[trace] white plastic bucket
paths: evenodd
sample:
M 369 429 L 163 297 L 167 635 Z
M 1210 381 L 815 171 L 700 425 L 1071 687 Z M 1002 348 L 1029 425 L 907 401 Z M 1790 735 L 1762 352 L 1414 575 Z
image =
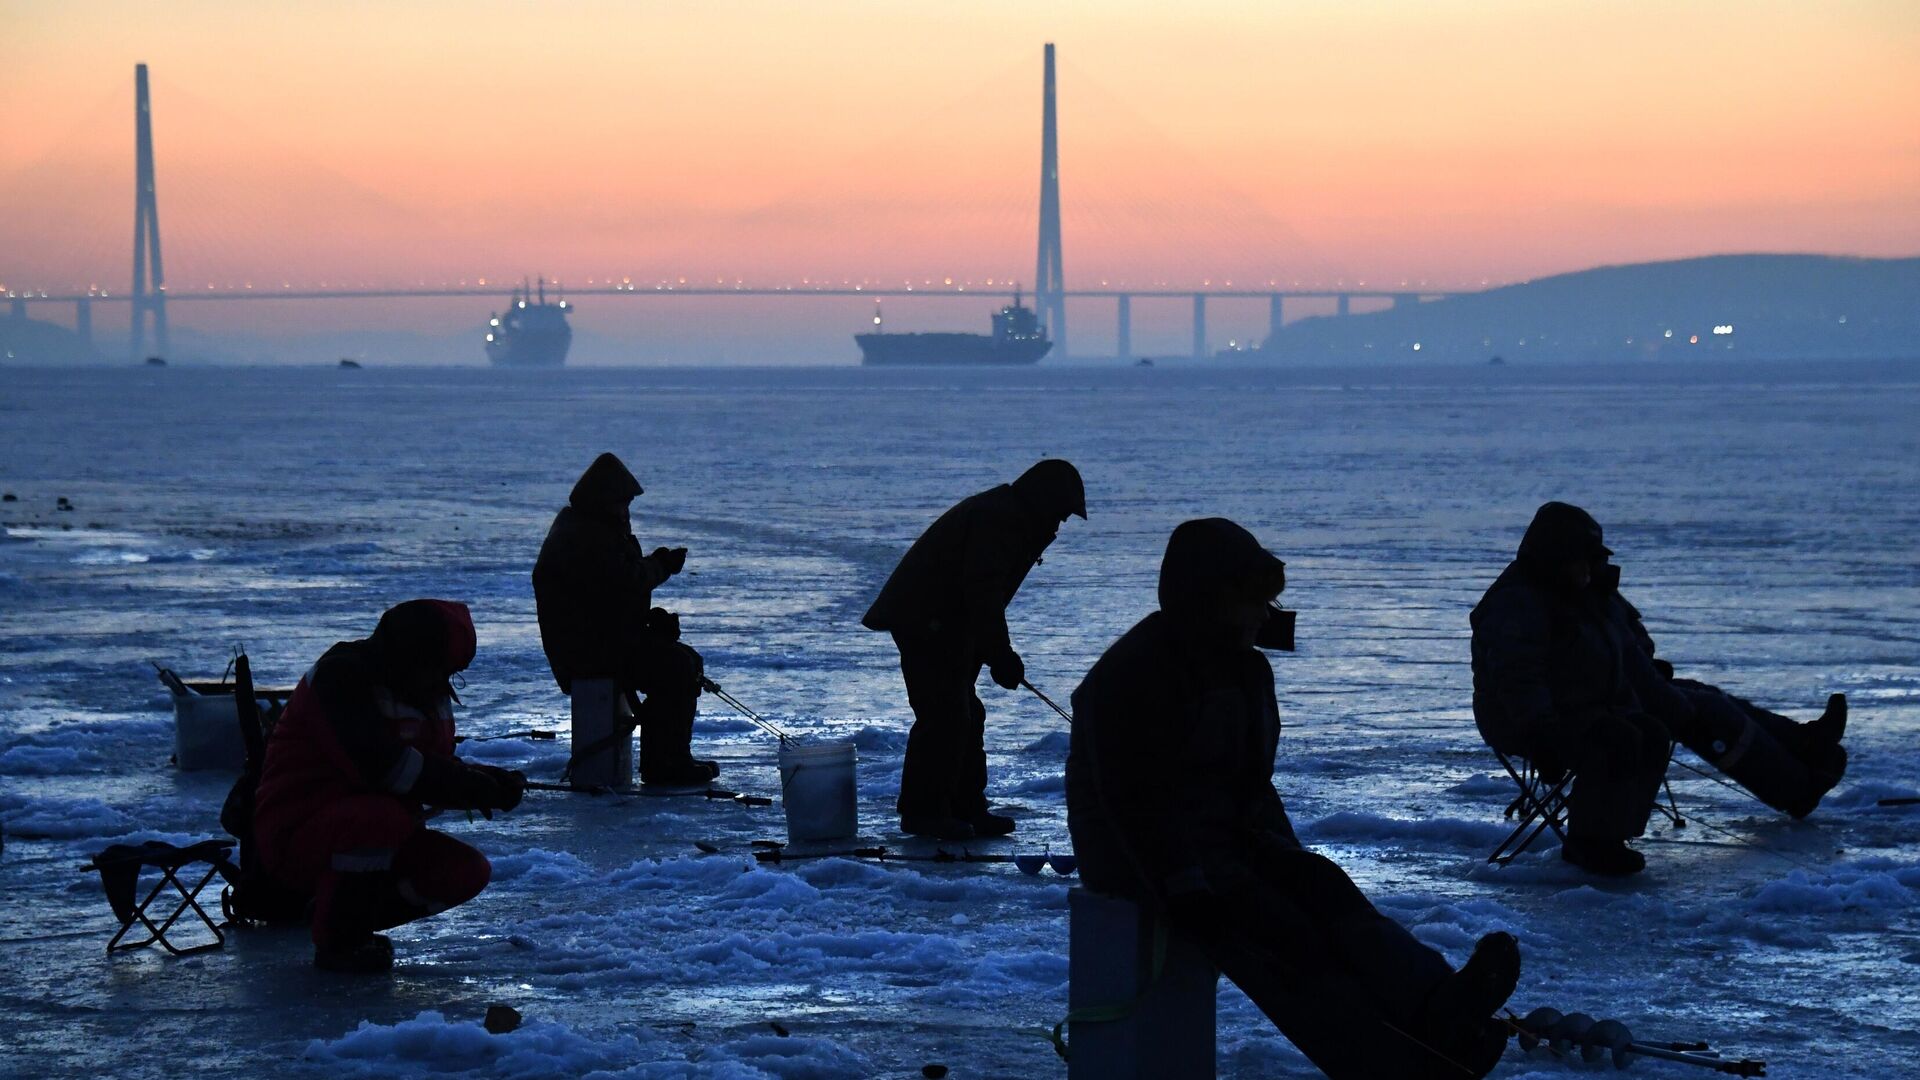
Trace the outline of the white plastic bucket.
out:
M 791 842 L 839 839 L 857 835 L 856 747 L 850 742 L 828 743 L 791 743 L 780 750 L 778 758 L 782 784 L 782 798 Z
M 186 694 L 175 693 L 173 701 L 176 724 L 175 739 L 175 758 L 178 766 L 182 771 L 217 770 L 238 773 L 245 768 L 245 744 L 239 727 L 237 701 L 230 685 L 224 693 L 193 690 Z

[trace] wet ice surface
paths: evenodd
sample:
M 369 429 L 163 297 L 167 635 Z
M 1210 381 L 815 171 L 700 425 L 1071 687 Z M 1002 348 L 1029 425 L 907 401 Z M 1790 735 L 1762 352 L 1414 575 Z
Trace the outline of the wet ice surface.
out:
M 1645 1037 L 1696 1038 L 1770 1059 L 1773 1076 L 1910 1075 L 1920 1057 L 1920 812 L 1874 805 L 1920 789 L 1920 559 L 1920 379 L 1902 367 L 1767 368 L 1750 371 L 884 372 L 11 371 L 0 412 L 0 569 L 0 1057 L 9 1075 L 172 1074 L 182 1059 L 210 1075 L 447 1073 L 762 1077 L 909 1075 L 936 1061 L 960 1077 L 1065 1074 L 1039 1030 L 1066 1010 L 1066 884 L 1001 865 L 884 867 L 835 859 L 760 869 L 743 853 L 749 840 L 783 836 L 781 811 L 693 801 L 534 794 L 511 816 L 444 825 L 493 857 L 495 882 L 475 903 L 396 932 L 401 964 L 390 980 L 316 974 L 303 931 L 240 932 L 224 951 L 187 959 L 101 953 L 115 925 L 83 859 L 112 840 L 212 836 L 226 778 L 170 769 L 171 712 L 146 658 L 212 677 L 243 642 L 263 683 L 291 682 L 331 641 L 364 634 L 385 605 L 420 594 L 468 600 L 481 634 L 460 720 L 471 735 L 566 726 L 540 654 L 527 573 L 552 513 L 595 452 L 617 449 L 649 489 L 635 508 L 642 543 L 689 545 L 689 572 L 661 591 L 728 690 L 787 728 L 858 741 L 864 827 L 888 829 L 907 717 L 890 643 L 856 621 L 901 549 L 944 506 L 1049 454 L 1073 458 L 1087 475 L 1092 521 L 1069 523 L 1009 616 L 1035 683 L 1063 700 L 1104 646 L 1151 607 L 1158 552 L 1173 523 L 1218 513 L 1243 521 L 1286 558 L 1303 648 L 1275 662 L 1284 718 L 1278 782 L 1305 839 L 1346 866 L 1382 907 L 1456 961 L 1489 929 L 1519 934 L 1526 964 L 1516 1002 L 1620 1017 Z M 1799 824 L 1676 768 L 1686 830 L 1657 829 L 1647 875 L 1625 884 L 1584 880 L 1543 850 L 1500 872 L 1483 867 L 1509 793 L 1471 731 L 1465 616 L 1540 500 L 1582 501 L 1602 519 L 1652 629 L 1682 670 L 1808 719 L 1832 689 L 1853 697 L 1852 773 L 1811 821 Z M 1039 702 L 985 686 L 994 795 L 1023 820 L 1009 852 L 1065 847 L 1062 725 Z M 1311 1070 L 1230 985 L 1222 984 L 1219 1050 L 1222 1076 L 1311 1076 Z M 708 697 L 697 736 L 736 789 L 777 794 L 772 746 Z M 475 756 L 554 779 L 566 743 L 469 743 Z M 488 1003 L 513 1003 L 529 1023 L 503 1038 L 475 1026 Z M 1572 1068 L 1513 1055 L 1497 1075 L 1564 1075 Z

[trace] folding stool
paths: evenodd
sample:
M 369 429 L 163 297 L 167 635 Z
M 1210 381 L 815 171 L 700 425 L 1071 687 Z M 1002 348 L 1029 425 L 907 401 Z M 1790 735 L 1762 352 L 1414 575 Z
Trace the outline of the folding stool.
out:
M 196 900 L 201 890 L 218 876 L 230 884 L 239 880 L 239 871 L 229 857 L 235 842 L 213 838 L 183 847 L 152 840 L 139 845 L 114 845 L 95 855 L 83 870 L 100 872 L 106 895 L 122 925 L 107 944 L 107 952 L 138 948 L 158 942 L 173 955 L 180 956 L 221 948 L 226 940 L 221 928 L 228 922 L 216 923 Z M 177 922 L 190 909 L 213 937 L 209 942 L 182 948 L 166 938 Z M 147 910 L 170 884 L 179 898 L 171 913 L 157 923 Z M 140 872 L 146 866 L 160 870 L 160 879 L 138 900 Z M 150 935 L 140 941 L 122 941 L 137 921 Z M 191 871 L 183 878 L 181 872 L 203 862 L 208 869 L 195 880 Z

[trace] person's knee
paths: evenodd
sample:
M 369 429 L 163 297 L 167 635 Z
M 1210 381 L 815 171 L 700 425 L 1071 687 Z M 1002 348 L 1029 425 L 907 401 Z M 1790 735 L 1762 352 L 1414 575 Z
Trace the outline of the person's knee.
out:
M 444 910 L 470 900 L 484 890 L 491 880 L 491 863 L 480 851 L 443 833 L 422 829 L 421 834 L 395 855 L 394 871 L 404 894 L 411 893 L 416 903 L 434 910 Z

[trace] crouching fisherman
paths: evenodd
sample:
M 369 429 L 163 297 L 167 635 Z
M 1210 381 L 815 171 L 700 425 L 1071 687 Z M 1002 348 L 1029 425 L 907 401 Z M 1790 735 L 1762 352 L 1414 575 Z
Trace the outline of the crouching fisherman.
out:
M 391 942 L 379 931 L 452 908 L 476 896 L 489 882 L 491 866 L 479 851 L 423 824 L 429 809 L 507 811 L 520 803 L 526 778 L 517 772 L 463 762 L 455 756 L 452 676 L 466 668 L 475 655 L 475 632 L 466 605 L 442 600 L 411 600 L 387 610 L 367 639 L 337 643 L 301 679 L 267 744 L 265 765 L 256 796 L 254 828 L 266 871 L 277 884 L 311 897 L 315 965 L 328 971 L 385 972 L 394 963 Z
M 1520 966 L 1516 942 L 1504 932 L 1486 935 L 1460 971 L 1376 909 L 1336 864 L 1302 847 L 1271 781 L 1280 725 L 1270 665 L 1258 648 L 1292 649 L 1292 614 L 1271 604 L 1284 586 L 1284 565 L 1238 524 L 1216 517 L 1182 523 L 1169 539 L 1159 577 L 1160 610 L 1144 618 L 1107 650 L 1073 695 L 1075 717 L 1066 774 L 1069 824 L 1086 886 L 1133 899 L 1191 937 L 1317 1067 L 1335 1078 L 1484 1076 L 1499 1059 L 1507 1036 L 1491 1017 L 1513 991 Z

